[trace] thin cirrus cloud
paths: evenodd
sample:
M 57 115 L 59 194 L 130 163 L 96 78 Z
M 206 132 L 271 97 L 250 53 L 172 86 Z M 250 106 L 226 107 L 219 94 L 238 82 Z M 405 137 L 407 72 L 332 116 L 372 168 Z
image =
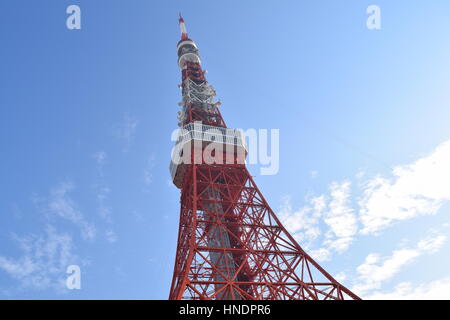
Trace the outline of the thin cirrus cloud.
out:
M 75 202 L 72 199 L 69 194 L 74 189 L 74 185 L 70 182 L 63 182 L 56 187 L 50 190 L 50 195 L 45 204 L 44 208 L 47 213 L 54 215 L 69 221 L 79 228 L 83 239 L 88 240 L 93 240 L 96 235 L 96 229 L 94 225 L 86 220 L 82 213 L 78 209 Z
M 417 216 L 432 215 L 437 213 L 442 206 L 444 202 L 450 200 L 450 140 L 438 146 L 431 154 L 418 160 L 411 164 L 397 167 L 393 169 L 392 178 L 377 177 L 367 182 L 363 191 L 363 196 L 359 203 L 360 207 L 360 217 L 363 228 L 361 232 L 365 234 L 375 233 L 392 225 L 394 222 L 409 219 Z
M 304 248 L 310 250 L 311 255 L 319 261 L 325 261 L 330 259 L 333 251 L 341 253 L 347 250 L 353 241 L 358 229 L 357 218 L 354 210 L 351 205 L 351 184 L 348 180 L 341 183 L 333 182 L 330 186 L 330 194 L 317 197 L 309 197 L 307 200 L 307 205 L 300 209 L 295 211 L 292 208 L 290 197 L 285 197 L 279 214 L 281 220 L 286 227 L 300 243 Z M 322 238 L 322 247 L 317 249 L 313 249 L 315 242 Z M 325 228 L 326 232 L 321 231 Z
M 22 237 L 15 235 L 13 237 L 18 244 L 22 254 L 19 258 L 13 258 L 0 256 L 0 269 L 19 282 L 21 288 L 47 289 L 52 288 L 57 291 L 63 291 L 65 287 L 66 269 L 68 265 L 80 263 L 77 255 L 73 253 L 73 241 L 71 235 L 64 233 L 60 233 L 51 225 L 47 225 L 44 234 L 32 234 Z
M 154 154 L 151 154 L 148 158 L 145 169 L 144 170 L 144 184 L 147 186 L 151 185 L 151 184 L 153 181 L 153 171 L 155 164 L 156 158 Z
M 106 239 L 107 241 L 111 243 L 115 243 L 118 239 L 118 238 L 117 234 L 113 231 L 115 230 L 110 229 L 108 231 L 107 229 L 105 233 Z
M 320 219 L 322 218 L 323 212 L 326 207 L 326 203 L 325 196 L 308 198 L 308 204 L 300 209 L 298 210 L 293 210 L 290 196 L 286 196 L 283 200 L 282 205 L 278 213 L 278 216 L 282 222 L 297 241 L 301 243 L 305 248 L 309 248 L 313 241 L 319 237 L 322 233 L 322 232 L 319 226 Z
M 108 205 L 109 195 L 112 191 L 106 182 L 104 168 L 108 158 L 108 154 L 104 151 L 97 151 L 92 156 L 96 163 L 98 174 L 94 188 L 95 190 L 98 206 L 98 212 L 103 221 L 108 225 L 108 229 L 104 233 L 104 237 L 109 243 L 113 243 L 117 242 L 118 238 L 117 234 L 113 229 L 112 208 Z
M 387 257 L 383 257 L 376 253 L 369 254 L 366 258 L 363 264 L 357 267 L 357 283 L 352 290 L 359 293 L 361 295 L 374 294 L 372 290 L 380 289 L 383 284 L 390 280 L 406 266 L 416 260 L 422 255 L 436 253 L 443 246 L 446 241 L 447 237 L 443 235 L 437 234 L 419 241 L 415 247 L 395 250 Z
M 358 232 L 357 219 L 354 210 L 351 206 L 350 199 L 351 196 L 350 189 L 351 182 L 347 181 L 339 184 L 335 182 L 330 185 L 330 193 L 331 199 L 329 203 L 329 209 L 324 216 L 324 222 L 328 227 L 328 231 L 325 242 L 328 248 L 332 249 L 338 252 L 343 252 L 347 250 L 353 240 L 354 235 Z
M 87 220 L 80 210 L 78 205 L 72 196 L 75 186 L 71 181 L 65 181 L 50 189 L 49 193 L 46 197 L 35 196 L 33 200 L 39 211 L 43 213 L 46 221 L 44 232 L 38 233 L 33 233 L 23 236 L 13 235 L 13 239 L 18 243 L 21 253 L 20 257 L 10 257 L 0 254 L 0 268 L 21 285 L 17 288 L 50 289 L 57 291 L 64 291 L 67 265 L 83 263 L 74 252 L 74 239 L 72 233 L 63 232 L 58 230 L 65 227 L 59 222 L 66 221 L 80 233 L 82 239 L 90 241 L 96 238 L 97 230 L 96 226 Z M 99 215 L 107 223 L 108 227 L 103 233 L 106 240 L 110 243 L 118 242 L 118 237 L 112 228 L 111 210 L 106 204 L 110 190 L 104 183 L 104 176 L 103 169 L 107 159 L 107 153 L 100 151 L 93 154 L 98 170 L 98 182 L 95 187 L 96 195 L 99 206 Z
M 448 292 L 450 292 L 450 277 L 446 277 L 441 279 L 433 281 L 429 283 L 425 283 L 414 287 L 411 282 L 403 282 L 397 285 L 392 291 L 384 292 L 376 292 L 366 297 L 366 299 L 377 300 L 424 300 L 428 299 L 435 300 L 448 300 Z
M 138 120 L 134 117 L 128 114 L 125 114 L 122 120 L 122 121 L 121 125 L 116 128 L 115 131 L 116 136 L 123 142 L 123 146 L 122 151 L 127 153 L 134 139 L 138 125 Z
M 95 162 L 97 167 L 98 175 L 101 178 L 103 178 L 104 174 L 104 167 L 107 161 L 107 159 L 108 157 L 106 152 L 104 151 L 96 151 L 92 156 Z
M 446 141 L 433 150 L 430 154 L 417 160 L 410 164 L 395 167 L 391 173 L 391 177 L 376 176 L 362 184 L 359 191 L 360 197 L 352 196 L 351 181 L 332 182 L 329 188 L 330 192 L 321 196 L 307 198 L 307 204 L 298 210 L 293 210 L 289 196 L 285 198 L 280 210 L 280 218 L 289 231 L 293 233 L 297 240 L 307 248 L 311 248 L 311 255 L 320 261 L 330 260 L 332 252 L 342 253 L 349 249 L 356 236 L 361 235 L 379 234 L 383 230 L 401 221 L 416 217 L 436 214 L 446 201 L 450 200 L 450 141 Z M 316 241 L 322 240 L 318 248 Z

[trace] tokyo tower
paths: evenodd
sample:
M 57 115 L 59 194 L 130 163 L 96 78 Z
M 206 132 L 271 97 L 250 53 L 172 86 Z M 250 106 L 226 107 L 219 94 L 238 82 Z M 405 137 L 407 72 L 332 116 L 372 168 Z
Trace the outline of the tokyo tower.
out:
M 245 140 L 240 131 L 227 127 L 219 110 L 220 102 L 215 102 L 215 90 L 206 80 L 196 43 L 188 37 L 184 21 L 180 14 L 181 40 L 177 43 L 178 62 L 182 75 L 182 99 L 178 116 L 180 130 L 172 156 L 170 167 L 173 183 L 181 190 L 179 230 L 174 270 L 169 299 L 220 300 L 334 300 L 361 299 L 337 281 L 306 253 L 283 226 L 262 195 L 245 165 L 246 149 Z

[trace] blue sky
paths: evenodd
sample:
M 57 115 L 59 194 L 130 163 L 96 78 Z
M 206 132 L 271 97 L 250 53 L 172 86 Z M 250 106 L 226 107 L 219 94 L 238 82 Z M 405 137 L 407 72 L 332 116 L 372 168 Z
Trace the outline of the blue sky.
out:
M 209 82 L 215 87 L 222 102 L 221 111 L 229 128 L 280 129 L 280 169 L 277 175 L 261 176 L 258 164 L 249 167 L 265 197 L 298 240 L 332 274 L 364 298 L 427 298 L 448 295 L 450 284 L 449 232 L 450 168 L 450 91 L 448 77 L 450 69 L 448 33 L 450 26 L 448 1 L 417 2 L 405 1 L 137 1 L 38 1 L 4 0 L 1 5 L 0 140 L 2 158 L 0 169 L 0 299 L 166 299 L 170 287 L 178 228 L 179 192 L 170 182 L 168 167 L 180 96 L 180 74 L 176 61 L 176 44 L 180 37 L 177 23 L 178 11 L 183 12 L 191 38 L 197 41 Z M 65 290 L 66 267 L 71 264 L 81 265 L 82 290 Z M 66 7 L 72 4 L 81 6 L 82 30 L 66 29 Z M 373 3 L 381 8 L 382 30 L 368 30 L 366 8 Z

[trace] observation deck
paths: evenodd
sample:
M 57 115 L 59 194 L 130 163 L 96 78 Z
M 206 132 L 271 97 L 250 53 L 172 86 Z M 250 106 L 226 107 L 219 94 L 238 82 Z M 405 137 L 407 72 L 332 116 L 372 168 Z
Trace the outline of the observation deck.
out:
M 173 149 L 171 162 L 169 167 L 173 183 L 181 189 L 187 164 L 191 164 L 192 160 L 197 164 L 207 163 L 208 164 L 244 164 L 247 153 L 247 148 L 242 130 L 212 126 L 194 122 L 186 125 L 179 129 L 179 134 L 174 148 Z M 192 158 L 192 151 L 194 156 Z

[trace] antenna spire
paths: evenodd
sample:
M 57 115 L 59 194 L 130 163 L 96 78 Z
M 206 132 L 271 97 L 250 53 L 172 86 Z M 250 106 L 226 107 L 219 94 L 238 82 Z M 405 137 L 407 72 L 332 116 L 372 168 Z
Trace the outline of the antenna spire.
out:
M 179 23 L 180 27 L 181 35 L 182 40 L 184 40 L 188 39 L 188 36 L 186 26 L 183 18 L 180 12 L 179 14 Z

